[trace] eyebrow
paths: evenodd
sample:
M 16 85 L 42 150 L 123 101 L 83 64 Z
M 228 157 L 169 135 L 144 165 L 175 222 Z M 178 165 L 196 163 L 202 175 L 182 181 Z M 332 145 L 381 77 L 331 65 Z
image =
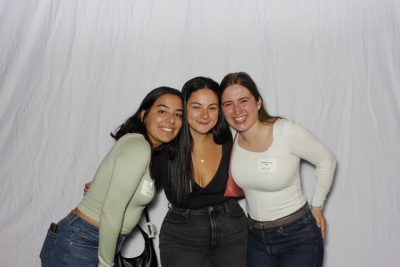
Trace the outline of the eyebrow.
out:
M 172 108 L 167 105 L 163 104 L 159 104 L 158 106 L 157 104 L 157 108 L 162 107 L 169 109 L 170 109 Z M 183 111 L 182 107 L 181 109 L 175 109 L 178 111 L 183 112 Z
M 160 107 L 168 108 L 169 110 L 170 107 L 164 104 L 161 104 L 157 105 L 157 108 Z
M 228 100 L 223 102 L 222 101 L 222 105 L 223 105 L 230 102 L 234 102 L 234 100 Z M 242 97 L 237 100 L 239 101 L 244 99 L 248 99 L 247 100 L 251 98 L 249 97 L 245 96 L 247 97 Z
M 203 106 L 203 104 L 198 102 L 191 102 L 190 105 L 199 105 Z M 218 103 L 212 103 L 207 106 L 215 105 L 218 105 Z

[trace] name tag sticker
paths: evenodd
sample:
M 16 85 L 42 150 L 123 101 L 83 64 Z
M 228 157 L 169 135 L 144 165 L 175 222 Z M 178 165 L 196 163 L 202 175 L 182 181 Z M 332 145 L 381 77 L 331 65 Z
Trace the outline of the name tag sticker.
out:
M 257 162 L 257 172 L 261 172 L 272 173 L 276 172 L 276 167 L 277 163 L 276 159 L 267 159 L 263 158 L 265 159 L 258 159 Z
M 144 180 L 143 183 L 143 185 L 141 189 L 141 194 L 145 196 L 152 197 L 153 197 L 154 193 L 154 182 L 152 181 Z

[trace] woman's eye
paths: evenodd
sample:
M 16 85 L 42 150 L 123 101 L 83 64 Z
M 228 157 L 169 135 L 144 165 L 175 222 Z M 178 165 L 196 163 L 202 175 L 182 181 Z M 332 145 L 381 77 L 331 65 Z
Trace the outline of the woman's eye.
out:
M 179 118 L 182 118 L 183 116 L 183 114 L 177 114 L 175 115 Z
M 168 113 L 164 110 L 158 110 L 158 113 L 161 114 L 165 114 Z

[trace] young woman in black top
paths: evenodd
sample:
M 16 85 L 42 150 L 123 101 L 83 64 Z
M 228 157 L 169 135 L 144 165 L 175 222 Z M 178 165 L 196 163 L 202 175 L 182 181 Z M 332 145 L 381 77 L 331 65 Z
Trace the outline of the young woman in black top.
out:
M 184 105 L 184 115 L 179 140 L 179 148 L 176 154 L 162 153 L 153 159 L 153 175 L 161 184 L 170 203 L 168 212 L 164 219 L 160 232 L 160 252 L 162 266 L 184 267 L 225 266 L 246 266 L 247 221 L 244 212 L 235 200 L 224 197 L 224 192 L 228 176 L 229 161 L 232 144 L 232 136 L 220 110 L 220 106 L 218 98 L 219 85 L 213 80 L 203 77 L 197 77 L 186 82 L 182 90 Z

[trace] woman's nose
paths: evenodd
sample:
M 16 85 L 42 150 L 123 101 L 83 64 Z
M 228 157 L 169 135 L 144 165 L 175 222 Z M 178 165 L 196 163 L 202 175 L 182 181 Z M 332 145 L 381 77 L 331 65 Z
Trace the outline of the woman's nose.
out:
M 176 120 L 175 115 L 176 114 L 169 114 L 167 118 L 167 121 L 171 123 L 175 123 L 175 118 Z
M 201 113 L 201 117 L 204 118 L 208 118 L 209 116 L 208 110 L 207 109 L 203 109 Z
M 233 104 L 233 110 L 235 115 L 240 114 L 242 110 L 243 109 L 239 106 L 241 105 Z

